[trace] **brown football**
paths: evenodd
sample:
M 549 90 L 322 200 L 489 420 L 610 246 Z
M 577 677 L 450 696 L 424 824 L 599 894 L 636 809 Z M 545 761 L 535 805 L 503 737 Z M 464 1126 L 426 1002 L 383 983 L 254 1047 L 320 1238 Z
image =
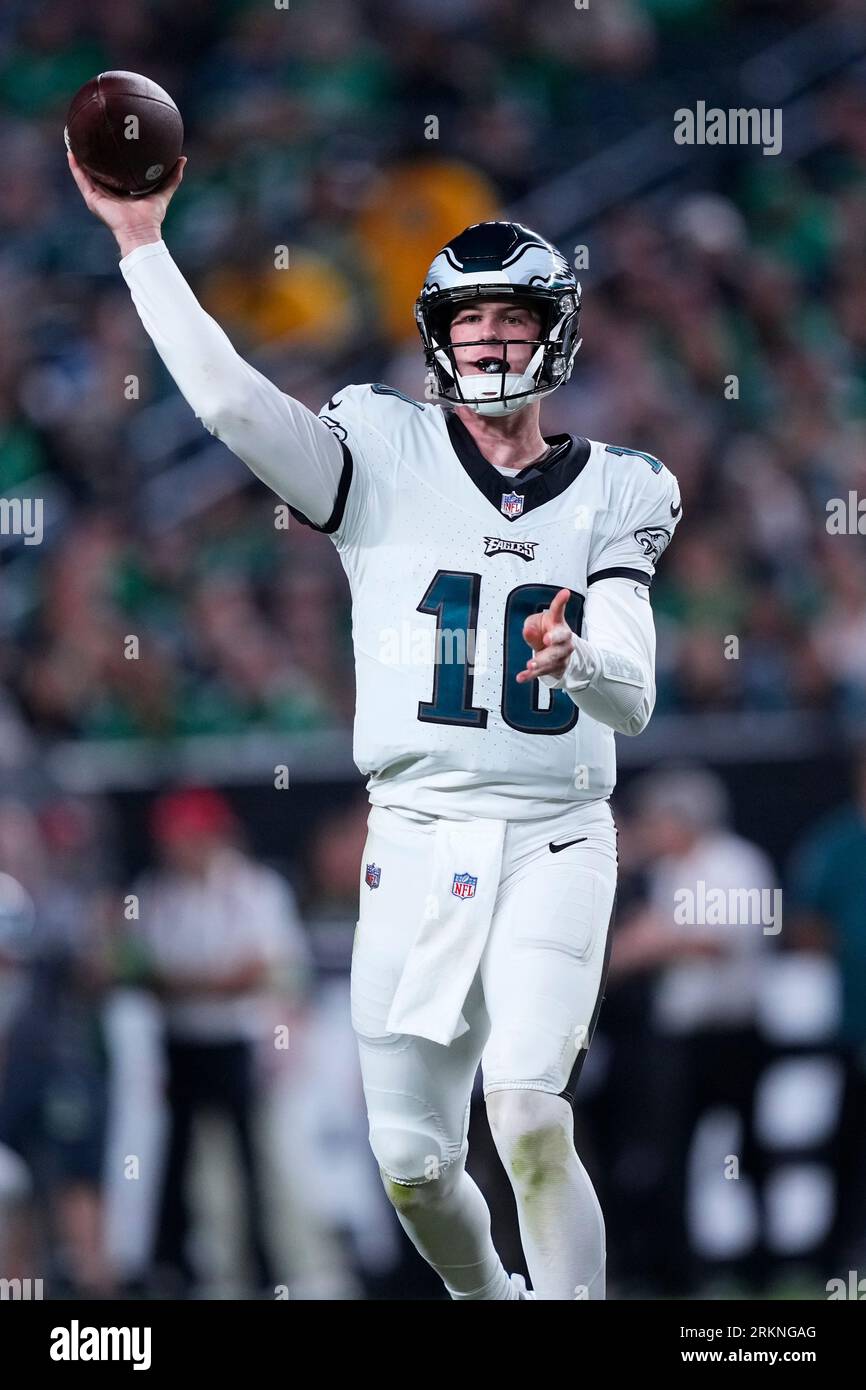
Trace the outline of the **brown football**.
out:
M 63 137 L 79 164 L 100 184 L 120 195 L 139 196 L 152 192 L 171 174 L 181 153 L 183 140 L 183 124 L 178 108 L 168 93 L 154 82 L 139 74 L 123 71 L 111 71 L 100 74 L 83 85 L 71 100 Z

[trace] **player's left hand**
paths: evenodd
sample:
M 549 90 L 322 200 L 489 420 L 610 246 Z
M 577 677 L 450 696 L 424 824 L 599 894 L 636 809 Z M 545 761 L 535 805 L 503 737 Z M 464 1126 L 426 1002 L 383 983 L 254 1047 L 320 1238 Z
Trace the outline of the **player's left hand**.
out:
M 521 683 L 546 675 L 558 679 L 564 674 L 574 647 L 571 639 L 576 635 L 565 621 L 564 612 L 571 595 L 570 590 L 564 587 L 555 596 L 549 608 L 538 614 L 531 615 L 525 622 L 523 628 L 523 637 L 533 650 L 533 655 L 527 662 L 526 668 L 517 674 L 516 680 Z

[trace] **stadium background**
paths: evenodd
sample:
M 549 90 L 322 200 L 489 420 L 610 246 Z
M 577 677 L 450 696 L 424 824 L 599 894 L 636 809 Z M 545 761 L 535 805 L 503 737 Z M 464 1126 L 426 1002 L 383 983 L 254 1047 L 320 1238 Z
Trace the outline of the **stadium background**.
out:
M 432 254 L 463 224 L 503 213 L 537 228 L 572 256 L 585 247 L 583 344 L 572 381 L 545 404 L 545 432 L 565 429 L 657 452 L 680 479 L 685 519 L 653 589 L 659 636 L 657 712 L 646 734 L 619 742 L 625 913 L 645 894 L 638 856 L 629 860 L 629 786 L 646 770 L 683 762 L 715 772 L 730 793 L 734 829 L 768 854 L 785 895 L 785 924 L 764 964 L 772 1006 L 760 1012 L 759 1181 L 721 1182 L 714 1154 L 739 1152 L 731 1110 L 713 1111 L 691 1146 L 689 1225 L 695 1282 L 666 1286 L 652 1149 L 628 1148 L 653 977 L 611 991 L 576 1106 L 580 1145 L 607 1213 L 612 1295 L 780 1290 L 820 1298 L 841 1248 L 833 1233 L 838 1167 L 847 1142 L 840 1100 L 866 1044 L 866 1001 L 851 992 L 840 1014 L 838 945 L 797 931 L 797 878 L 804 842 L 846 798 L 866 702 L 866 575 L 862 537 L 828 532 L 827 503 L 863 486 L 866 389 L 866 24 L 859 4 L 693 0 L 594 0 L 582 11 L 562 0 L 334 0 L 279 9 L 260 0 L 94 0 L 85 8 L 10 0 L 0 9 L 0 480 L 3 497 L 44 498 L 43 544 L 0 535 L 0 862 L 2 907 L 0 1069 L 12 1113 L 29 1065 L 52 1104 L 29 1116 L 23 1143 L 0 1150 L 0 1274 L 44 1276 L 48 1292 L 146 1290 L 162 1130 L 157 1007 L 131 971 L 122 897 L 153 857 L 149 813 L 158 794 L 187 783 L 222 789 L 238 816 L 250 854 L 285 874 L 296 892 L 308 950 L 294 962 L 292 1047 L 261 1062 L 258 1098 L 274 1261 L 293 1297 L 438 1297 L 437 1283 L 411 1252 L 377 1186 L 348 1029 L 347 974 L 366 801 L 350 760 L 353 692 L 347 587 L 331 542 L 299 525 L 275 529 L 273 496 L 199 426 L 150 347 L 118 272 L 111 235 L 87 214 L 66 168 L 61 132 L 69 97 L 90 75 L 112 67 L 142 71 L 171 91 L 184 116 L 189 166 L 164 231 L 176 261 L 239 350 L 282 387 L 315 409 L 346 381 L 383 381 L 420 396 L 423 367 L 410 307 Z M 230 1298 L 251 1290 L 234 1203 L 235 1163 L 218 1126 L 203 1130 L 193 1175 L 201 1288 Z M 673 112 L 702 100 L 716 107 L 782 107 L 785 143 L 775 158 L 752 146 L 680 146 L 673 141 Z M 76 1246 L 94 1243 L 63 1205 L 76 1131 L 101 1152 L 87 1212 L 104 1215 L 106 1263 L 96 1274 Z M 475 1106 L 473 1164 L 491 1198 L 502 1248 L 516 1261 L 513 1206 Z M 144 1154 L 136 1183 L 121 1178 L 118 1155 Z M 41 1016 L 32 1006 L 48 971 L 54 992 Z M 81 1044 L 83 1022 L 101 1033 L 99 1049 Z M 128 633 L 140 638 L 138 660 L 122 657 Z M 273 269 L 277 246 L 289 247 L 289 269 Z

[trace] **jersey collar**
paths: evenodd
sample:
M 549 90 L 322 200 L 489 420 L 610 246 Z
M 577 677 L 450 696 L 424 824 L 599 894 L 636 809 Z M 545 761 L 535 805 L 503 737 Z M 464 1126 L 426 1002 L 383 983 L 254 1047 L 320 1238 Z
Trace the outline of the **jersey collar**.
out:
M 502 474 L 483 456 L 471 434 L 455 412 L 446 409 L 445 418 L 451 445 L 464 469 L 474 484 L 488 499 L 502 518 L 513 521 L 558 496 L 572 483 L 587 463 L 591 444 L 586 439 L 565 434 L 544 438 L 553 453 L 539 463 L 532 463 L 510 476 Z M 522 505 L 515 503 L 510 513 L 503 509 L 503 498 L 510 495 L 522 498 Z

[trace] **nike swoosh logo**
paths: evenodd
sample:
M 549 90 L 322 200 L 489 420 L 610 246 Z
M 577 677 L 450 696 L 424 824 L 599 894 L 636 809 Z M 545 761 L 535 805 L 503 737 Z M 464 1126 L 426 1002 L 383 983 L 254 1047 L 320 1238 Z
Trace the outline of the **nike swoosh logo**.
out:
M 670 512 L 671 516 L 675 518 L 679 516 L 682 508 L 681 501 L 675 508 L 672 503 L 670 506 Z
M 580 838 L 561 844 L 549 843 L 549 848 L 552 853 L 557 853 L 574 844 L 584 842 L 588 837 L 580 837 Z
M 334 409 L 338 407 L 342 402 L 332 395 L 328 402 L 327 409 Z

